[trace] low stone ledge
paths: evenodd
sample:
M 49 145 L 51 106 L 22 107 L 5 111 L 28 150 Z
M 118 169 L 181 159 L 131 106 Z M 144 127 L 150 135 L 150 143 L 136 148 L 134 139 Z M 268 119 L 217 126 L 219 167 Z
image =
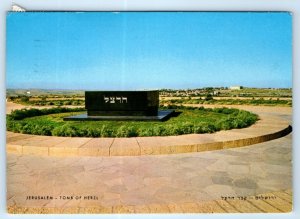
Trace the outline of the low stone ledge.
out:
M 261 119 L 256 123 L 248 128 L 240 129 L 234 129 L 226 131 L 222 131 L 211 134 L 192 134 L 176 136 L 162 136 L 123 138 L 92 138 L 70 137 L 38 136 L 17 133 L 7 132 L 7 142 L 6 147 L 8 153 L 13 153 L 23 155 L 29 154 L 45 156 L 133 156 L 150 155 L 173 154 L 199 152 L 226 149 L 247 146 L 268 141 L 285 136 L 291 132 L 292 128 L 286 120 L 276 116 L 259 115 Z
M 206 143 L 192 144 L 175 145 L 143 146 L 138 145 L 137 141 L 133 138 L 125 139 L 119 139 L 115 142 L 109 147 L 90 147 L 67 147 L 65 146 L 61 147 L 51 146 L 53 147 L 42 146 L 24 145 L 20 145 L 9 143 L 6 146 L 8 153 L 22 154 L 24 155 L 29 154 L 33 155 L 56 156 L 131 156 L 148 155 L 171 154 L 185 153 L 209 151 L 233 148 L 247 146 L 272 140 L 282 137 L 288 134 L 292 131 L 292 127 L 289 124 L 288 126 L 276 132 L 258 136 L 226 141 L 218 141 Z M 127 140 L 123 145 L 122 140 Z

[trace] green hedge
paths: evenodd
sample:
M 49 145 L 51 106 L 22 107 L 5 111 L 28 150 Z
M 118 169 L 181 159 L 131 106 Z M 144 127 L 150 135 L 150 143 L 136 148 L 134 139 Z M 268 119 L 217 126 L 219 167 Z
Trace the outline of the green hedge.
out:
M 247 127 L 253 124 L 258 120 L 258 116 L 247 111 L 237 109 L 225 108 L 212 108 L 176 106 L 169 105 L 162 108 L 169 108 L 176 109 L 176 111 L 182 113 L 177 117 L 175 117 L 165 122 L 126 122 L 128 121 L 116 122 L 112 121 L 108 122 L 91 121 L 87 122 L 86 121 L 76 122 L 62 121 L 62 117 L 67 113 L 73 113 L 83 111 L 83 108 L 63 108 L 39 109 L 34 109 L 16 110 L 7 116 L 7 130 L 20 133 L 40 135 L 56 136 L 101 137 L 125 137 L 148 136 L 162 136 L 179 135 L 195 133 L 212 133 L 221 130 L 226 130 L 236 128 L 242 128 Z M 49 114 L 55 114 L 49 119 Z M 214 119 L 209 118 L 213 115 Z M 197 116 L 199 113 L 202 117 Z

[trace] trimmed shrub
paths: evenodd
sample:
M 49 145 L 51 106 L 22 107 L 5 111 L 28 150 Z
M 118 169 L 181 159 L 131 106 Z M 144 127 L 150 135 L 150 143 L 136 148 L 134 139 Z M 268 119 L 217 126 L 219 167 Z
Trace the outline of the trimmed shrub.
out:
M 167 135 L 166 128 L 163 126 L 159 125 L 154 127 L 153 128 L 153 136 L 165 136 Z
M 125 126 L 121 126 L 117 129 L 116 133 L 116 137 L 134 137 L 138 136 L 137 130 L 135 128 L 128 126 L 130 127 Z
M 138 132 L 138 136 L 144 137 L 145 136 L 153 136 L 154 134 L 153 129 L 152 127 L 148 127 L 146 128 L 139 128 L 137 132 Z
M 15 132 L 19 132 L 28 134 L 61 136 L 96 137 L 125 137 L 148 136 L 163 136 L 178 135 L 194 133 L 212 133 L 221 130 L 226 130 L 234 128 L 243 128 L 253 124 L 258 118 L 258 116 L 249 112 L 243 110 L 223 108 L 211 108 L 195 107 L 175 106 L 182 114 L 167 121 L 162 123 L 154 122 L 111 122 L 99 121 L 96 126 L 90 122 L 65 122 L 61 120 L 64 115 L 59 114 L 70 112 L 68 115 L 72 114 L 72 112 L 82 111 L 82 108 L 64 108 L 36 109 L 14 110 L 11 115 L 7 115 L 7 130 Z M 167 108 L 173 108 L 174 106 L 164 106 Z M 39 118 L 31 118 L 29 117 L 43 116 Z M 56 114 L 48 117 L 43 115 Z
M 101 137 L 113 137 L 114 136 L 113 131 L 111 128 L 105 125 L 104 124 L 101 128 Z
M 73 137 L 78 136 L 78 133 L 76 128 L 72 126 L 67 125 L 69 124 L 64 124 L 66 125 L 59 126 L 53 129 L 52 131 L 52 135 L 57 136 Z
M 86 127 L 86 133 L 87 131 L 86 136 L 89 137 L 101 137 L 101 129 L 99 128 L 95 128 L 95 129 L 88 127 Z
M 182 133 L 180 134 L 187 134 L 194 133 L 194 124 L 190 123 L 185 123 L 181 125 L 180 129 Z
M 194 127 L 194 133 L 200 134 L 201 133 L 212 133 L 216 131 L 217 129 L 213 124 L 201 123 L 203 124 L 198 124 L 198 125 Z

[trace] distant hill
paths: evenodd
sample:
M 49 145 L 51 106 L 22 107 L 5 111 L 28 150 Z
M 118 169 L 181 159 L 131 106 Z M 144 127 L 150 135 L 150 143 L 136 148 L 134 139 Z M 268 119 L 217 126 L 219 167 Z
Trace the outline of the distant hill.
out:
M 68 90 L 56 89 L 58 90 L 52 89 L 7 89 L 6 91 L 6 95 L 9 96 L 17 96 L 28 95 L 32 96 L 49 95 L 57 95 L 61 96 L 65 95 L 72 96 L 74 95 L 79 96 L 84 96 L 84 91 L 82 90 Z

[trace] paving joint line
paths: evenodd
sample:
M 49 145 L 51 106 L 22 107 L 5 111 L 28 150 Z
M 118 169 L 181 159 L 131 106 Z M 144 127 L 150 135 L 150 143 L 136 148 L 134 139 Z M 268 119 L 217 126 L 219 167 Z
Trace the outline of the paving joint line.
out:
M 136 137 L 135 139 L 139 147 L 139 155 L 141 155 L 141 147 Z
M 90 142 L 92 139 L 91 137 L 89 140 L 78 147 L 78 149 Z
M 111 156 L 111 148 L 115 140 L 115 138 L 113 138 L 113 140 L 109 147 L 109 156 Z

